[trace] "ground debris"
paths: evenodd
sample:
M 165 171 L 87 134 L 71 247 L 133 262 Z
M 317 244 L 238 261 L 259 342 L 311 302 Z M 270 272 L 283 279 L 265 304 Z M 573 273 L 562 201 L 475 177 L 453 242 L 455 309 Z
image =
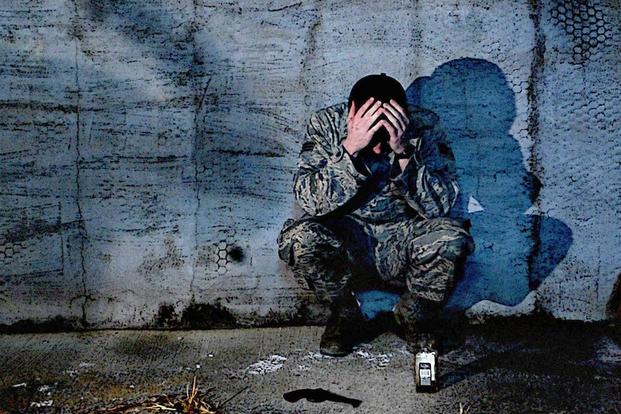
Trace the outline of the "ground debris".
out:
M 191 391 L 187 385 L 186 390 L 185 397 L 181 396 L 158 395 L 149 397 L 143 401 L 131 403 L 125 403 L 109 408 L 97 411 L 97 414 L 114 413 L 130 413 L 149 412 L 193 414 L 219 414 L 220 412 L 218 408 L 205 400 L 205 396 L 200 393 L 196 383 L 196 376 L 194 376 Z M 207 394 L 212 389 L 207 389 L 204 394 Z
M 247 373 L 255 375 L 262 375 L 267 373 L 271 373 L 276 371 L 283 367 L 284 362 L 288 358 L 278 355 L 272 355 L 267 359 L 259 361 L 247 367 Z

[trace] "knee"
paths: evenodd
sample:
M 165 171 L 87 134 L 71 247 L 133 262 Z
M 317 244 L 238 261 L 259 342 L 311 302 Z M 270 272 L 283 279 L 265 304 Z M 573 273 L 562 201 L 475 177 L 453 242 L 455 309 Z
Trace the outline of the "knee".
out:
M 296 251 L 310 252 L 311 253 L 320 252 L 328 250 L 335 250 L 341 247 L 342 243 L 334 233 L 324 225 L 314 221 L 306 221 L 301 223 L 296 229 L 296 234 L 293 247 Z
M 473 252 L 475 247 L 474 241 L 468 230 L 466 230 L 460 221 L 452 218 L 444 217 L 433 219 L 426 223 L 425 227 L 433 236 L 434 241 L 440 243 L 439 255 L 452 261 L 465 257 Z
M 474 241 L 471 235 L 464 229 L 460 227 L 457 227 L 447 232 L 441 251 L 441 256 L 450 260 L 455 260 L 466 257 L 474 251 L 475 247 Z
M 279 252 L 280 259 L 287 261 L 291 265 L 295 263 L 300 257 L 308 257 L 319 258 L 319 257 L 333 254 L 341 247 L 342 243 L 332 231 L 321 223 L 311 220 L 302 220 L 282 230 L 278 238 Z

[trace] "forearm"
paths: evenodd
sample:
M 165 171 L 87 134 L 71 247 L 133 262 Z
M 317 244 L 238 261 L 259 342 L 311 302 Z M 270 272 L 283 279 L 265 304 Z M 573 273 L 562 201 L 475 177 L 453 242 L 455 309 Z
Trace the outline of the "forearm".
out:
M 296 200 L 303 210 L 309 214 L 315 216 L 324 215 L 333 211 L 342 206 L 356 194 L 361 184 L 367 177 L 357 170 L 352 160 L 343 147 L 336 154 L 321 159 L 313 168 L 307 168 L 303 165 L 299 166 L 298 170 L 294 178 L 294 193 Z
M 394 184 L 409 205 L 422 216 L 428 219 L 447 215 L 454 204 L 459 190 L 456 181 L 439 172 L 431 171 L 425 164 L 418 164 L 414 158 L 399 160 L 399 167 L 401 171 L 398 175 L 391 178 Z

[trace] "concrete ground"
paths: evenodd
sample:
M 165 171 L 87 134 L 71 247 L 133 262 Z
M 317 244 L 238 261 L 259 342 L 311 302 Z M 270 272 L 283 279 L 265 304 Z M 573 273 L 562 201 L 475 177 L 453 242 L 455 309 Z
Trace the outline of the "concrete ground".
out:
M 437 394 L 416 394 L 414 386 L 411 355 L 403 341 L 391 333 L 385 333 L 360 346 L 349 356 L 342 358 L 324 357 L 317 352 L 317 344 L 322 331 L 321 327 L 300 327 L 199 331 L 99 331 L 84 333 L 18 334 L 0 335 L 0 413 L 20 412 L 88 413 L 118 407 L 124 403 L 143 400 L 152 394 L 180 394 L 196 373 L 199 386 L 215 404 L 234 396 L 221 410 L 230 413 L 460 413 L 460 403 L 467 413 L 621 413 L 621 350 L 616 328 L 579 324 L 539 324 L 528 320 L 465 328 L 457 336 L 452 348 L 440 357 L 442 388 Z M 361 400 L 359 408 L 340 402 L 286 402 L 282 393 L 303 388 L 321 388 L 345 397 Z

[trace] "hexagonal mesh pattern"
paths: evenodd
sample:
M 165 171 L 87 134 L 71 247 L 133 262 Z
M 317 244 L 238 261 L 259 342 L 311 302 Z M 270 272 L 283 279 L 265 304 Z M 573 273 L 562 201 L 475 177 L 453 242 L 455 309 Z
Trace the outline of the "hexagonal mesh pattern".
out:
M 234 243 L 228 242 L 222 238 L 221 240 L 213 245 L 212 255 L 211 255 L 213 263 L 216 265 L 215 269 L 218 274 L 225 274 L 229 269 L 229 265 L 234 262 L 240 262 L 237 258 L 239 254 L 239 247 Z
M 583 1 L 575 0 L 559 2 L 551 11 L 551 17 L 554 24 L 562 28 L 570 38 L 573 44 L 572 53 L 573 63 L 579 64 L 584 62 L 590 58 L 592 54 L 596 53 L 600 47 L 606 45 L 612 37 L 612 28 L 606 17 L 601 5 Z
M 4 243 L 4 240 L 2 240 L 0 246 L 0 263 L 5 264 L 5 265 L 10 263 L 15 255 L 17 255 L 22 249 L 22 244 L 18 242 L 12 242 Z

